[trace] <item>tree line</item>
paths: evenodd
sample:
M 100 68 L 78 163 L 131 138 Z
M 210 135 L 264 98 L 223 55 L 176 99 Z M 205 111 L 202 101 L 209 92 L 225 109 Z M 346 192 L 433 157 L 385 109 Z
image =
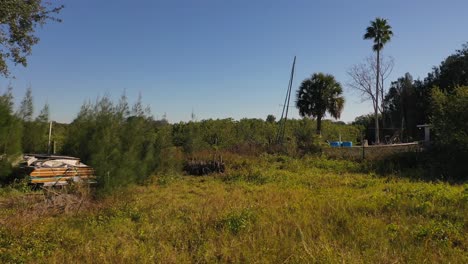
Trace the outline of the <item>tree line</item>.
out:
M 373 40 L 372 49 L 376 56 L 353 68 L 348 72 L 352 79 L 350 86 L 361 92 L 365 99 L 370 99 L 373 104 L 373 114 L 359 117 L 350 125 L 324 120 L 327 114 L 336 119 L 340 117 L 345 101 L 342 95 L 342 86 L 331 74 L 315 73 L 301 83 L 296 95 L 296 105 L 304 119 L 287 121 L 285 135 L 287 148 L 282 150 L 292 154 L 314 152 L 321 148 L 321 143 L 339 139 L 356 141 L 360 139 L 360 127 L 365 128 L 367 140 L 376 144 L 398 135 L 401 142 L 411 141 L 419 138 L 416 125 L 425 123 L 432 124 L 434 142 L 432 163 L 437 165 L 437 173 L 443 175 L 467 175 L 466 170 L 461 164 L 468 159 L 467 127 L 468 117 L 466 113 L 468 81 L 468 43 L 445 60 L 422 80 L 416 80 L 408 73 L 392 82 L 387 92 L 384 83 L 393 67 L 393 59 L 387 59 L 380 53 L 391 38 L 394 32 L 386 19 L 376 17 L 366 29 L 363 38 Z M 132 182 L 143 182 L 151 173 L 167 165 L 168 157 L 183 154 L 189 155 L 203 150 L 260 151 L 271 151 L 277 146 L 276 135 L 278 123 L 271 114 L 266 121 L 258 119 L 243 119 L 239 121 L 228 119 L 170 124 L 165 120 L 155 120 L 148 109 L 142 105 L 141 97 L 134 105 L 130 106 L 124 94 L 117 103 L 107 97 L 99 98 L 93 103 L 87 101 L 71 124 L 55 124 L 54 139 L 59 142 L 57 151 L 61 154 L 77 156 L 96 169 L 102 185 L 110 188 Z M 47 141 L 50 109 L 47 103 L 34 118 L 32 90 L 28 90 L 18 109 L 14 107 L 12 92 L 10 86 L 0 97 L 0 178 L 11 174 L 11 164 L 15 163 L 21 153 L 50 151 Z M 50 20 L 59 21 L 55 16 L 64 6 L 45 5 L 42 1 L 5 1 L 0 7 L 0 35 L 5 36 L 0 42 L 4 49 L 0 52 L 0 75 L 8 76 L 7 60 L 26 66 L 26 57 L 31 53 L 31 49 L 39 40 L 34 34 L 34 28 Z
M 375 57 L 371 56 L 364 63 L 353 66 L 348 72 L 351 80 L 348 86 L 361 93 L 363 101 L 371 100 L 374 113 L 357 117 L 352 124 L 363 128 L 365 138 L 372 144 L 410 142 L 419 141 L 423 136 L 424 130 L 420 129 L 418 125 L 430 126 L 433 132 L 431 145 L 428 152 L 430 157 L 427 162 L 433 165 L 430 173 L 436 175 L 435 178 L 466 178 L 468 171 L 462 164 L 468 159 L 468 112 L 461 110 L 468 107 L 467 91 L 468 87 L 468 43 L 464 44 L 462 48 L 446 58 L 439 66 L 434 68 L 423 80 L 414 80 L 409 72 L 391 83 L 389 89 L 385 89 L 385 82 L 393 69 L 394 63 L 393 58 L 386 59 L 381 53 L 383 48 L 390 40 L 393 34 L 392 29 L 387 20 L 382 18 L 376 18 L 366 30 L 363 38 L 373 40 L 372 50 L 376 53 Z M 342 94 L 342 86 L 331 74 L 315 73 L 309 78 L 305 79 L 297 90 L 296 99 L 296 105 L 301 116 L 316 119 L 316 134 L 321 135 L 321 120 L 327 113 L 335 119 L 339 118 L 343 108 L 345 100 Z
M 355 118 L 354 124 L 358 124 L 364 126 L 367 131 L 366 137 L 373 141 L 375 136 L 371 135 L 375 128 L 375 119 L 379 122 L 380 126 L 384 128 L 381 135 L 389 137 L 397 132 L 400 136 L 402 142 L 410 142 L 419 139 L 421 132 L 416 125 L 431 124 L 434 112 L 433 107 L 435 101 L 433 95 L 434 91 L 439 91 L 445 94 L 450 95 L 454 94 L 457 87 L 461 87 L 468 86 L 468 43 L 465 43 L 460 50 L 456 50 L 455 53 L 449 56 L 436 67 L 423 79 L 414 80 L 411 74 L 407 73 L 391 83 L 387 93 L 384 97 L 383 111 L 380 112 L 376 119 L 374 115 L 366 115 Z M 460 119 L 465 118 L 461 115 Z
M 365 128 L 366 138 L 376 142 L 375 133 L 377 123 L 383 129 L 380 134 L 386 139 L 390 139 L 398 135 L 400 142 L 411 142 L 422 138 L 423 131 L 416 126 L 425 124 L 431 126 L 431 146 L 427 149 L 429 158 L 425 160 L 426 166 L 432 168 L 430 172 L 436 178 L 467 179 L 468 169 L 463 164 L 468 158 L 468 113 L 466 109 L 468 105 L 468 42 L 458 49 L 430 71 L 425 78 L 414 80 L 411 74 L 407 73 L 391 83 L 388 90 L 383 98 L 383 104 L 377 116 L 370 114 L 357 117 L 352 124 L 359 125 Z
M 349 69 L 348 76 L 352 79 L 347 85 L 361 94 L 363 102 L 368 100 L 372 102 L 373 114 L 364 115 L 356 118 L 353 124 L 365 127 L 365 137 L 371 142 L 378 144 L 382 142 L 386 143 L 403 142 L 410 142 L 420 139 L 422 131 L 416 125 L 431 124 L 438 113 L 433 106 L 438 104 L 436 95 L 439 91 L 448 96 L 453 95 L 457 89 L 468 85 L 468 43 L 464 44 L 462 48 L 446 58 L 439 66 L 434 68 L 423 80 L 414 80 L 409 72 L 391 83 L 389 89 L 385 89 L 385 82 L 392 71 L 394 66 L 394 60 L 390 57 L 385 57 L 381 54 L 384 47 L 391 39 L 393 35 L 392 28 L 386 19 L 377 18 L 370 22 L 370 26 L 366 28 L 363 38 L 373 40 L 372 50 L 377 54 L 366 59 L 364 63 L 355 65 Z M 434 138 L 436 142 L 441 135 L 436 133 Z M 458 119 L 465 120 L 464 114 Z M 436 126 L 434 131 L 441 131 Z M 454 127 L 453 129 L 464 129 Z
M 0 159 L 0 176 L 5 176 L 11 173 L 11 164 L 18 161 L 19 154 L 24 153 L 46 153 L 48 146 L 48 132 L 49 110 L 49 106 L 47 102 L 37 116 L 33 119 L 34 113 L 31 88 L 28 89 L 18 109 L 14 110 L 14 98 L 12 94 L 12 88 L 10 85 L 0 97 L 0 146 L 1 150 Z
M 56 143 L 55 153 L 79 157 L 84 162 L 94 167 L 103 187 L 110 188 L 134 182 L 143 182 L 158 169 L 166 169 L 173 155 L 189 156 L 198 152 L 229 151 L 245 154 L 280 151 L 293 155 L 315 152 L 324 146 L 320 142 L 341 140 L 348 141 L 356 141 L 360 136 L 359 127 L 329 120 L 322 121 L 322 136 L 319 142 L 316 136 L 316 121 L 308 118 L 287 120 L 284 145 L 278 148 L 277 137 L 280 122 L 271 114 L 264 119 L 247 119 L 236 120 L 229 118 L 223 119 L 182 122 L 171 124 L 165 119 L 157 120 L 152 116 L 149 107 L 144 107 L 141 96 L 132 106 L 128 101 L 124 93 L 116 103 L 107 96 L 85 102 L 71 124 L 61 124 L 54 122 L 52 133 L 52 141 Z M 30 87 L 16 109 L 13 102 L 12 88 L 10 86 L 0 98 L 0 145 L 2 152 L 0 178 L 6 178 L 11 174 L 12 164 L 18 161 L 22 153 L 45 153 L 54 149 L 48 149 L 48 139 L 50 115 L 49 105 L 45 104 L 38 114 L 34 115 L 33 93 Z

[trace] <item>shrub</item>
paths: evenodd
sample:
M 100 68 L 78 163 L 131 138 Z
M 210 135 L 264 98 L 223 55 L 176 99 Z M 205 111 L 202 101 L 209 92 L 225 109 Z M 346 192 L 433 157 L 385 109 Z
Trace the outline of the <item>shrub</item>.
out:
M 468 107 L 468 86 L 456 88 L 452 93 L 445 93 L 436 88 L 432 90 L 432 118 L 434 145 L 432 151 L 434 166 L 433 174 L 444 179 L 463 180 L 468 178 L 468 166 L 465 164 L 468 159 L 468 115 L 466 111 Z
M 79 157 L 95 169 L 98 179 L 99 187 L 105 191 L 135 183 L 142 183 L 162 164 L 161 154 L 163 150 L 170 146 L 167 142 L 168 132 L 164 127 L 155 127 L 155 122 L 149 114 L 149 110 L 143 110 L 140 99 L 130 111 L 125 95 L 116 105 L 107 97 L 103 97 L 94 104 L 86 103 L 82 106 L 80 113 L 70 125 L 64 146 L 64 154 Z M 174 159 L 170 158 L 166 160 L 165 168 L 177 166 L 171 163 Z M 165 153 L 172 155 L 171 150 Z

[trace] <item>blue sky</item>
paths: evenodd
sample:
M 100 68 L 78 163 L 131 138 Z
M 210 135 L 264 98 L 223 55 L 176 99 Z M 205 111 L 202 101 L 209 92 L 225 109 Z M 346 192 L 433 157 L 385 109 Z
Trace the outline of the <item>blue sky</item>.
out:
M 4 91 L 8 83 L 13 84 L 16 100 L 20 101 L 28 85 L 32 86 L 36 113 L 48 101 L 52 119 L 61 122 L 71 122 L 84 101 L 108 94 L 116 99 L 125 91 L 131 102 L 141 93 L 145 104 L 150 106 L 155 117 L 161 117 L 165 112 L 170 122 L 188 121 L 193 110 L 198 119 L 233 117 L 239 119 L 244 117 L 265 118 L 269 113 L 279 116 L 286 91 L 293 57 L 297 56 L 296 72 L 293 88 L 297 89 L 301 81 L 315 72 L 332 73 L 345 87 L 346 104 L 341 120 L 352 121 L 356 116 L 371 112 L 371 103 L 361 103 L 360 97 L 345 86 L 349 79 L 345 71 L 371 54 L 371 42 L 362 39 L 366 26 L 377 16 L 387 18 L 395 34 L 392 40 L 384 49 L 384 54 L 395 58 L 395 68 L 389 80 L 395 80 L 406 72 L 410 72 L 414 78 L 424 78 L 429 71 L 468 40 L 468 1 L 425 1 L 421 0 L 407 1 L 330 1 L 267 1 L 239 0 L 235 1 L 205 0 L 190 1 L 168 0 L 100 1 L 92 0 L 64 1 L 65 9 L 60 13 L 63 23 L 49 23 L 36 32 L 42 41 L 34 47 L 27 69 L 20 66 L 10 68 L 16 79 L 0 78 L 0 91 Z M 292 108 L 292 117 L 298 117 L 297 110 Z

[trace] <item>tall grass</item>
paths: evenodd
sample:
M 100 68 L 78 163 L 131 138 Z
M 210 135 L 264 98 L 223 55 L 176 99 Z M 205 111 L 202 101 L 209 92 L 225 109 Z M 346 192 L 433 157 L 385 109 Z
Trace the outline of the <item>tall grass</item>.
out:
M 468 185 L 451 185 L 441 182 L 422 182 L 396 176 L 378 177 L 374 174 L 359 173 L 360 165 L 346 161 L 331 161 L 315 157 L 299 159 L 282 156 L 265 155 L 256 157 L 225 156 L 228 166 L 227 174 L 202 177 L 180 176 L 169 177 L 165 174 L 154 177 L 151 184 L 123 189 L 99 202 L 95 206 L 75 215 L 44 216 L 31 222 L 20 218 L 20 206 L 0 211 L 0 262 L 7 262 L 154 263 L 211 263 L 215 262 L 242 263 L 468 263 L 467 215 L 468 211 Z

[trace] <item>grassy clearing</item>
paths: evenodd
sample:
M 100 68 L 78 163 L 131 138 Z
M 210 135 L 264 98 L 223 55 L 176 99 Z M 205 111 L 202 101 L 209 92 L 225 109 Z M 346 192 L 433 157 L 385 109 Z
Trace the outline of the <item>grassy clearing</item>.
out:
M 293 159 L 288 157 L 268 156 L 249 158 L 228 156 L 229 169 L 227 174 L 204 177 L 181 176 L 168 174 L 157 176 L 145 186 L 134 186 L 99 201 L 94 205 L 79 212 L 65 215 L 48 215 L 36 216 L 22 203 L 8 204 L 10 196 L 21 197 L 12 191 L 0 193 L 0 201 L 3 207 L 0 213 L 0 262 L 105 263 L 188 263 L 237 262 L 250 263 L 351 263 L 468 263 L 468 221 L 468 185 L 454 185 L 416 181 L 393 176 L 385 177 L 359 173 L 360 165 L 352 162 L 327 160 L 316 158 Z

